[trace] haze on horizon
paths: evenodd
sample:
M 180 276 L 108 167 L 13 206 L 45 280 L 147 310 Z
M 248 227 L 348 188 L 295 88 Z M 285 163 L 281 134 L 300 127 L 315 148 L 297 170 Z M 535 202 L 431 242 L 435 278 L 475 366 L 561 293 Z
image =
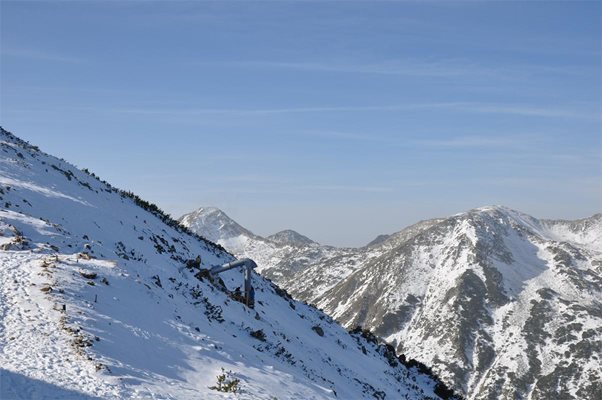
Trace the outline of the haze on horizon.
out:
M 321 243 L 343 246 L 362 246 L 381 233 L 391 233 L 419 220 L 444 216 L 486 205 L 501 204 L 541 218 L 581 218 L 602 211 L 602 5 L 598 2 L 430 2 L 423 4 L 411 2 L 19 2 L 0 2 L 0 125 L 45 150 L 92 171 L 118 187 L 134 191 L 176 217 L 202 206 L 217 206 L 243 226 L 263 236 L 291 228 Z

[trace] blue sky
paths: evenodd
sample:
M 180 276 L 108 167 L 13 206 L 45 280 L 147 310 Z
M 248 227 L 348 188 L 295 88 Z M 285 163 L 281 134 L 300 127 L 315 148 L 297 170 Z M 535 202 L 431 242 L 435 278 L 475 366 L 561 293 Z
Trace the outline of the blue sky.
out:
M 350 2 L 340 1 L 274 2 L 1 2 L 0 118 L 2 126 L 29 141 L 155 203 L 176 217 L 203 205 L 218 206 L 251 230 L 264 235 L 289 227 L 326 244 L 361 246 L 380 233 L 390 233 L 421 219 L 443 216 L 484 205 L 501 204 L 541 217 L 578 218 L 602 211 L 601 38 L 601 2 Z

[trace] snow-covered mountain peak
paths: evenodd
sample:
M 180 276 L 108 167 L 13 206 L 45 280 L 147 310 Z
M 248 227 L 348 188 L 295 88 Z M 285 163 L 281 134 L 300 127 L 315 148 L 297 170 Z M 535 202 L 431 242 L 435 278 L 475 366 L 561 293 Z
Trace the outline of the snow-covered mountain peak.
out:
M 493 221 L 504 222 L 508 220 L 512 220 L 517 223 L 536 221 L 532 216 L 502 205 L 491 205 L 477 208 L 455 215 L 458 216 L 464 216 L 470 218 L 491 218 Z
M 509 228 L 516 229 L 526 234 L 535 235 L 549 240 L 573 243 L 584 246 L 590 249 L 602 252 L 602 213 L 595 214 L 590 217 L 576 220 L 555 220 L 537 219 L 525 213 L 503 206 L 488 206 L 475 209 L 456 215 L 451 218 L 466 218 L 472 226 L 485 231 L 505 229 Z
M 283 230 L 267 237 L 267 239 L 277 243 L 285 245 L 302 246 L 309 246 L 317 243 L 301 234 L 293 230 Z
M 216 242 L 241 236 L 245 236 L 252 237 L 256 235 L 244 228 L 232 219 L 223 211 L 216 207 L 201 207 L 194 211 L 181 217 L 179 221 L 184 225 L 195 231 L 210 240 Z
M 547 229 L 542 225 L 541 221 L 529 215 L 505 206 L 497 205 L 476 208 L 463 213 L 457 214 L 449 218 L 449 222 L 458 221 L 464 221 L 466 227 L 473 229 L 476 235 L 482 234 L 486 236 L 493 232 L 500 233 L 508 229 L 517 229 L 527 234 L 546 235 Z

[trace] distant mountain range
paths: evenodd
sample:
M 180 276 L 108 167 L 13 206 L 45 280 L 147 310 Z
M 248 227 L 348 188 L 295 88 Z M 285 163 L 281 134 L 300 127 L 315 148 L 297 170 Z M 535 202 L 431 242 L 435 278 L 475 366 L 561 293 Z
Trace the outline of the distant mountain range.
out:
M 181 222 L 197 233 L 207 236 L 238 256 L 248 256 L 258 261 L 261 273 L 284 287 L 295 297 L 317 305 L 347 327 L 361 325 L 394 345 L 397 352 L 431 365 L 442 378 L 470 399 L 600 399 L 602 393 L 602 213 L 577 221 L 541 220 L 505 207 L 491 205 L 449 217 L 422 221 L 391 235 L 382 235 L 363 248 L 337 248 L 320 245 L 295 232 L 285 234 L 287 240 L 260 237 L 241 227 L 219 210 L 202 208 L 181 218 Z M 221 229 L 235 225 L 238 229 Z
M 291 230 L 287 230 L 273 234 L 265 238 L 255 234 L 241 226 L 220 209 L 213 207 L 202 207 L 197 210 L 179 218 L 179 222 L 195 232 L 202 232 L 203 236 L 223 246 L 233 254 L 251 258 L 256 261 L 263 276 L 276 280 L 284 281 L 286 276 L 291 276 L 295 273 L 305 270 L 320 260 L 332 259 L 342 251 L 338 248 L 320 245 L 303 235 Z

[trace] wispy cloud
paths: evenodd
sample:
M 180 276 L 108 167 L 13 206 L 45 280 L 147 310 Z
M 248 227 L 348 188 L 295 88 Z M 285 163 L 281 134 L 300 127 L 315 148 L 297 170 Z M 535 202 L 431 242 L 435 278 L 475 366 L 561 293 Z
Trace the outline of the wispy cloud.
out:
M 33 49 L 17 48 L 5 48 L 4 46 L 0 52 L 1 57 L 7 57 L 22 58 L 39 60 L 44 61 L 49 61 L 71 63 L 80 63 L 84 61 L 83 59 L 51 52 Z
M 529 117 L 589 119 L 599 120 L 601 116 L 599 111 L 590 111 L 591 107 L 578 107 L 551 107 L 526 104 L 504 104 L 469 102 L 441 102 L 437 103 L 424 103 L 381 105 L 339 106 L 318 106 L 250 109 L 240 108 L 193 108 L 183 109 L 119 108 L 105 111 L 130 114 L 184 116 L 205 115 L 255 116 L 285 114 L 306 113 L 351 112 L 393 112 L 404 111 L 437 110 L 456 112 L 495 114 L 505 114 Z
M 451 103 L 449 107 L 468 112 L 517 115 L 522 116 L 545 117 L 572 118 L 587 119 L 600 119 L 600 112 L 595 113 L 584 111 L 577 109 L 560 109 L 556 107 L 547 107 L 527 105 L 497 104 L 465 103 Z
M 441 59 L 439 60 L 402 60 L 384 61 L 373 63 L 366 63 L 351 61 L 263 61 L 259 60 L 208 62 L 192 62 L 196 65 L 203 66 L 260 69 L 273 69 L 312 72 L 385 75 L 396 76 L 433 77 L 448 78 L 464 76 L 471 78 L 492 78 L 505 80 L 526 78 L 536 74 L 540 76 L 544 74 L 574 75 L 583 72 L 584 68 L 571 65 L 560 66 L 538 65 L 524 65 L 488 66 L 466 60 L 456 59 Z
M 209 63 L 197 63 L 200 65 L 216 65 L 229 67 L 282 69 L 313 72 L 352 73 L 368 74 L 389 75 L 425 76 L 434 77 L 448 77 L 471 74 L 488 75 L 496 74 L 494 70 L 479 68 L 472 66 L 455 66 L 450 63 L 447 64 L 435 62 L 387 62 L 368 64 L 360 64 L 352 62 L 343 63 L 335 62 L 289 62 L 267 61 L 239 61 L 235 62 Z
M 339 112 L 368 111 L 393 111 L 408 108 L 404 106 L 396 106 L 321 106 L 299 107 L 249 109 L 243 108 L 200 108 L 178 109 L 155 109 L 133 108 L 114 109 L 109 111 L 120 113 L 137 114 L 154 114 L 185 115 L 198 115 L 209 114 L 236 115 L 240 116 L 249 115 L 262 115 L 281 114 L 304 113 Z
M 332 191 L 341 192 L 389 192 L 393 190 L 393 188 L 385 186 L 365 186 L 359 185 L 355 186 L 343 185 L 312 185 L 308 186 L 301 186 L 297 189 L 304 190 Z
M 394 187 L 380 186 L 326 185 L 295 185 L 291 182 L 290 185 L 284 185 L 261 187 L 254 185 L 247 187 L 216 187 L 212 187 L 202 191 L 205 193 L 209 193 L 264 194 L 276 194 L 291 195 L 308 194 L 314 192 L 361 193 L 375 193 L 392 192 L 396 189 Z
M 500 137 L 474 136 L 460 136 L 446 139 L 428 140 L 419 140 L 414 142 L 415 144 L 423 146 L 449 148 L 464 148 L 487 147 L 513 147 L 519 144 L 518 138 Z
M 377 142 L 386 141 L 386 139 L 377 135 L 342 131 L 330 130 L 301 130 L 303 131 L 294 132 L 306 136 L 314 136 L 318 137 L 338 139 L 352 141 L 364 141 Z
M 525 117 L 591 120 L 600 121 L 602 115 L 595 105 L 585 104 L 561 106 L 548 106 L 527 104 L 484 103 L 478 102 L 437 102 L 433 103 L 422 103 L 379 105 L 317 106 L 258 108 L 181 108 L 151 107 L 123 107 L 111 108 L 89 107 L 70 107 L 60 108 L 61 111 L 69 111 L 118 114 L 132 114 L 154 116 L 165 116 L 173 118 L 184 117 L 215 116 L 240 117 L 256 117 L 292 114 L 370 112 L 402 112 L 435 111 L 456 113 L 513 115 Z M 315 131 L 314 134 L 360 140 L 367 139 L 367 135 L 332 131 Z M 21 109 L 14 108 L 2 110 L 6 113 L 23 113 L 56 112 L 57 108 Z

